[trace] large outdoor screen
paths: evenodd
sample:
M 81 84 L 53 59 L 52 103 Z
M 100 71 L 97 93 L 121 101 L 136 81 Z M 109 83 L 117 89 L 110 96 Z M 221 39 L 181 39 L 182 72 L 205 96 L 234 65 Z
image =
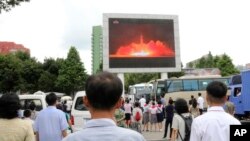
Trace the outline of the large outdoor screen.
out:
M 174 19 L 148 18 L 137 18 L 111 17 L 107 19 L 108 26 L 107 28 L 108 36 L 107 40 L 108 42 L 108 68 L 113 69 L 119 68 L 124 69 L 135 68 L 176 68 L 177 63 L 176 58 L 175 27 L 175 23 Z

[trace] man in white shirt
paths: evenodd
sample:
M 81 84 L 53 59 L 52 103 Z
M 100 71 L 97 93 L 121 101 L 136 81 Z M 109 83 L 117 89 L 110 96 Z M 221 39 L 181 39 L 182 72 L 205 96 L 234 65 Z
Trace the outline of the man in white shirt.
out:
M 197 100 L 199 110 L 200 114 L 201 115 L 202 115 L 204 107 L 204 100 L 202 96 L 201 97 L 201 93 L 198 93 L 198 97 L 199 96 Z
M 139 101 L 140 105 L 140 107 L 144 107 L 145 103 L 146 103 L 146 99 L 144 97 L 143 95 Z
M 97 140 L 106 141 L 145 141 L 143 136 L 137 132 L 129 129 L 123 128 L 117 126 L 114 118 L 114 114 L 116 109 L 121 107 L 122 103 L 122 94 L 123 88 L 121 80 L 116 76 L 108 72 L 102 72 L 102 73 L 95 75 L 90 76 L 86 81 L 85 89 L 86 91 L 86 95 L 83 99 L 84 103 L 88 108 L 88 109 L 91 114 L 92 119 L 90 120 L 84 125 L 83 130 L 77 132 L 69 135 L 62 141 L 99 141 Z
M 226 95 L 227 91 L 227 88 L 224 83 L 218 81 L 214 81 L 209 84 L 206 89 L 207 92 L 206 97 L 207 103 L 209 106 L 207 113 L 204 114 L 195 118 L 193 121 L 191 129 L 191 134 L 190 141 L 229 141 L 230 133 L 230 125 L 240 125 L 240 122 L 235 118 L 231 115 L 227 113 L 223 110 L 223 106 L 227 99 Z
M 64 138 L 63 137 L 67 136 L 67 132 L 68 124 L 66 118 L 65 113 L 60 110 L 59 111 L 56 107 L 57 101 L 57 97 L 54 93 L 50 93 L 50 94 L 46 96 L 46 101 L 48 105 L 48 107 L 39 112 L 34 124 L 34 129 L 36 133 L 36 135 L 37 141 L 60 141 Z

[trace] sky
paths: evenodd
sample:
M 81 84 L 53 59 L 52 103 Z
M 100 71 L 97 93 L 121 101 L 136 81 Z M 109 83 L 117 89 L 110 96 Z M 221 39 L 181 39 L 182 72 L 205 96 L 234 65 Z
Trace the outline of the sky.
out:
M 214 55 L 219 55 L 225 53 L 231 57 L 235 65 L 244 65 L 250 62 L 250 56 L 247 48 L 250 47 L 250 18 L 250 14 L 249 2 L 245 0 L 238 1 L 234 0 L 148 0 L 93 0 L 89 1 L 79 0 L 32 0 L 28 3 L 21 3 L 21 5 L 14 8 L 9 12 L 4 12 L 0 14 L 0 41 L 12 41 L 18 44 L 22 44 L 31 50 L 31 56 L 36 58 L 41 62 L 46 58 L 66 58 L 70 46 L 75 46 L 79 52 L 81 58 L 88 73 L 91 74 L 91 42 L 92 26 L 100 25 L 104 24 L 102 18 L 103 13 L 157 14 L 174 15 L 178 15 L 179 21 L 180 49 L 181 57 L 181 61 L 184 65 L 188 62 L 196 59 L 206 54 L 210 51 Z

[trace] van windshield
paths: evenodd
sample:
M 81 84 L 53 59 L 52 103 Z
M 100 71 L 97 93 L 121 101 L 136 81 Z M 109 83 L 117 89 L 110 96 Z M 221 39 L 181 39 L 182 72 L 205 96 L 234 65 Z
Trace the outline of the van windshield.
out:
M 77 110 L 83 111 L 87 111 L 87 109 L 83 102 L 83 97 L 78 97 L 76 101 L 75 107 L 73 107 Z

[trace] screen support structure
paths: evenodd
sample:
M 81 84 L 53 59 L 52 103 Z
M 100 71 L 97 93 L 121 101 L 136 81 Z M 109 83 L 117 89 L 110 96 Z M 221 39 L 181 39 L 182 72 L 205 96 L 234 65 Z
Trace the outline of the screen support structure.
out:
M 161 73 L 161 79 L 168 79 L 168 73 L 164 72 L 165 73 Z
M 123 89 L 122 96 L 124 99 L 125 95 L 124 93 L 125 91 L 124 87 L 125 89 L 124 85 L 125 87 L 124 78 L 124 73 L 117 73 L 118 78 L 122 81 Z

